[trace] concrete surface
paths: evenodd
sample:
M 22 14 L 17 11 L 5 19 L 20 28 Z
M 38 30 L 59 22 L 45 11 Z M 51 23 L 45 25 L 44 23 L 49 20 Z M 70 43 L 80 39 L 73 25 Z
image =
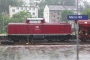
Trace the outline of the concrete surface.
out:
M 77 56 L 76 51 L 76 45 L 13 45 L 15 46 L 11 45 L 7 45 L 9 46 L 3 45 L 5 46 L 0 46 L 0 60 L 76 60 L 76 54 Z M 90 45 L 79 45 L 79 60 L 89 60 L 90 58 Z

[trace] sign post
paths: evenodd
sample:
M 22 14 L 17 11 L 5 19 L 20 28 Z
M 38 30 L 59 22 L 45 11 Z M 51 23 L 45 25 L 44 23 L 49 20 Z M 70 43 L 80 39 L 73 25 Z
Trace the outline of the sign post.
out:
M 77 15 L 68 15 L 67 18 L 69 20 L 75 20 L 76 24 L 77 34 L 77 42 L 76 40 L 77 44 L 77 50 L 76 48 L 77 52 L 77 60 L 79 60 L 79 55 L 78 57 L 79 53 L 78 48 L 79 44 L 78 31 L 79 27 L 78 26 L 78 20 L 88 20 L 88 15 L 78 15 L 78 0 L 77 1 Z
M 78 34 L 78 21 L 76 21 L 77 27 L 77 60 L 79 60 L 79 54 L 78 56 L 79 52 L 78 47 L 79 43 Z M 78 0 L 77 1 L 77 16 L 78 14 Z M 78 19 L 77 18 L 77 20 L 78 20 Z
M 79 60 L 78 53 L 79 53 L 78 48 L 79 43 L 78 32 L 79 27 L 78 26 L 78 20 L 88 20 L 88 15 L 80 15 L 76 14 L 78 15 L 68 15 L 67 18 L 69 20 L 75 20 L 76 21 L 76 25 L 77 29 L 76 27 L 77 31 L 77 60 Z
M 80 20 L 88 20 L 88 15 L 68 15 L 67 18 L 69 20 L 77 20 L 75 21 Z
M 79 27 L 78 26 L 78 20 L 88 20 L 88 15 L 78 15 L 78 13 L 77 11 L 77 15 L 68 15 L 67 18 L 69 20 L 75 20 L 76 21 L 76 25 L 77 29 L 76 27 L 77 31 L 77 60 L 79 60 L 78 53 L 79 53 L 78 48 L 79 43 L 78 32 Z M 77 10 L 78 12 L 78 9 Z

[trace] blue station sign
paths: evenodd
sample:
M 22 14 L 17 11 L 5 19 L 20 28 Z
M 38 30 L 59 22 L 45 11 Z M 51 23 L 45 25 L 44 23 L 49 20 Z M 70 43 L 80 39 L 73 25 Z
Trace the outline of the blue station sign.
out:
M 88 20 L 88 15 L 67 15 L 67 19 L 70 20 Z

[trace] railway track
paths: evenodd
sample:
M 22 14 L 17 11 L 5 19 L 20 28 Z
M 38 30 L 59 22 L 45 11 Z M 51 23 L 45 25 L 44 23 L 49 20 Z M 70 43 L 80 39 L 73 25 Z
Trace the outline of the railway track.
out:
M 74 42 L 46 42 L 48 43 L 44 42 L 36 43 L 37 42 L 29 43 L 28 44 L 23 42 L 24 43 L 19 42 L 12 45 L 76 45 L 78 43 Z M 90 45 L 90 42 L 79 42 L 79 45 Z M 3 45 L 9 45 L 7 44 L 0 44 Z

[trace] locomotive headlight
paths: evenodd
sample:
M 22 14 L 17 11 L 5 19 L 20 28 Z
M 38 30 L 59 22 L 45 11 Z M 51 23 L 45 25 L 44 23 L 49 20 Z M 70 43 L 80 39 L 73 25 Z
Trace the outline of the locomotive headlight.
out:
M 83 22 L 86 24 L 87 24 L 87 22 Z

